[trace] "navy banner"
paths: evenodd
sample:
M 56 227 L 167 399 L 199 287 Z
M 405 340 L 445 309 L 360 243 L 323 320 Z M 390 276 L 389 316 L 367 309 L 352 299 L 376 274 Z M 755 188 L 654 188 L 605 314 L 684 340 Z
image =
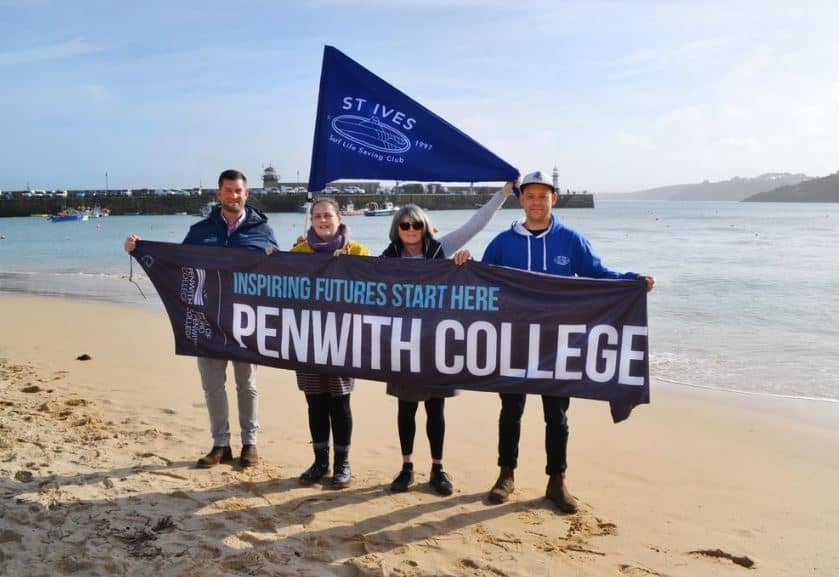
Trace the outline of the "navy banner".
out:
M 134 253 L 163 300 L 174 331 L 177 354 L 231 359 L 284 368 L 300 368 L 362 378 L 485 391 L 535 393 L 609 400 L 615 421 L 625 419 L 634 405 L 649 402 L 649 381 L 646 296 L 643 280 L 601 280 L 557 277 L 470 262 L 459 267 L 446 260 L 420 260 L 282 253 L 267 256 L 258 251 L 138 241 Z
M 309 182 L 309 191 L 321 191 L 328 182 L 341 178 L 460 182 L 511 181 L 517 177 L 518 171 L 467 135 L 331 46 L 325 46 Z

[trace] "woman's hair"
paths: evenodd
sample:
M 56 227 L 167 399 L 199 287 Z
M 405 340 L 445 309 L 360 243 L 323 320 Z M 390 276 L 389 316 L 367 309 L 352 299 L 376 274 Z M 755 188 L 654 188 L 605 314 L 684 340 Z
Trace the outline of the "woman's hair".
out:
M 399 237 L 399 224 L 406 216 L 410 218 L 414 221 L 423 223 L 423 239 L 432 239 L 433 235 L 432 226 L 426 212 L 420 207 L 414 204 L 407 204 L 397 210 L 393 217 L 389 234 L 389 239 L 394 243 L 401 246 L 401 241 Z
M 334 210 L 335 214 L 340 216 L 340 208 L 338 203 L 334 199 L 327 197 L 320 197 L 322 198 L 317 198 L 312 202 L 311 209 L 313 210 L 316 205 L 322 203 L 326 203 L 330 205 Z

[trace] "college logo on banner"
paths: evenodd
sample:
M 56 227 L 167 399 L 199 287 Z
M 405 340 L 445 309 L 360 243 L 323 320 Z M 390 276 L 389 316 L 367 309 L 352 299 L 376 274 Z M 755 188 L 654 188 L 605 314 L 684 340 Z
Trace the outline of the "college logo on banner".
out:
M 341 178 L 362 178 L 394 180 L 479 182 L 516 180 L 517 170 L 458 129 L 331 46 L 325 46 L 309 182 L 309 191 L 322 190 L 328 182 Z
M 189 267 L 183 267 L 181 270 L 182 279 L 181 286 L 181 298 L 183 302 L 199 306 L 203 306 L 205 297 L 204 288 L 206 276 L 206 270 Z
M 614 420 L 625 419 L 634 405 L 649 402 L 649 380 L 646 295 L 644 280 L 604 280 L 555 277 L 472 262 L 458 267 L 449 261 L 276 253 L 267 257 L 262 251 L 138 241 L 133 255 L 140 261 L 165 305 L 175 336 L 177 354 L 238 360 L 251 363 L 441 388 L 572 396 L 610 401 Z

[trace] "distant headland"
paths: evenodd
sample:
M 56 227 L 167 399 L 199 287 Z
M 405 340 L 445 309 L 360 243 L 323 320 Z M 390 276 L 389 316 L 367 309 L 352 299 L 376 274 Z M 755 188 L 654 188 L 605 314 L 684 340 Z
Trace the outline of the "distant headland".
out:
M 839 202 L 839 173 L 820 178 L 813 178 L 801 173 L 767 173 L 754 177 L 745 178 L 739 177 L 717 182 L 705 181 L 699 183 L 679 184 L 653 188 L 626 193 L 611 193 L 597 194 L 599 200 L 611 200 L 712 201 L 777 202 Z

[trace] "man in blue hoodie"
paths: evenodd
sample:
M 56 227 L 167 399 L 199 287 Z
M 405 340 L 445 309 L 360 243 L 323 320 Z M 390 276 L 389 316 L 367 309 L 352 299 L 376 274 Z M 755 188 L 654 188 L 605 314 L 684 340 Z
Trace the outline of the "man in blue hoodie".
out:
M 267 217 L 246 202 L 249 194 L 246 176 L 238 170 L 228 169 L 219 175 L 217 197 L 219 203 L 208 216 L 190 227 L 183 243 L 196 245 L 243 248 L 262 250 L 279 248 L 272 229 L 267 223 Z M 197 361 L 209 415 L 213 447 L 208 454 L 198 459 L 197 467 L 208 468 L 219 464 L 233 462 L 233 457 L 230 442 L 229 411 L 225 387 L 227 360 L 199 357 Z M 236 383 L 242 446 L 240 463 L 244 468 L 258 463 L 256 436 L 258 428 L 258 392 L 256 386 L 256 365 L 232 360 Z M 126 239 L 124 247 L 127 252 L 132 253 L 140 236 L 131 235 Z
M 552 214 L 552 208 L 557 202 L 557 192 L 546 174 L 539 171 L 526 175 L 521 182 L 519 199 L 525 213 L 525 220 L 514 223 L 510 229 L 499 234 L 489 243 L 481 262 L 560 276 L 577 276 L 595 278 L 642 278 L 648 291 L 652 290 L 655 283 L 654 277 L 613 271 L 604 266 L 586 239 L 578 232 L 563 225 Z M 546 430 L 545 444 L 547 456 L 546 474 L 550 475 L 545 495 L 564 513 L 575 513 L 578 508 L 577 501 L 569 492 L 565 482 L 568 430 L 566 414 L 570 401 L 568 397 L 542 395 Z M 489 500 L 494 503 L 505 503 L 514 490 L 514 472 L 517 462 L 522 417 L 526 400 L 526 394 L 500 394 L 502 405 L 499 421 L 499 460 L 500 474 L 489 494 Z

